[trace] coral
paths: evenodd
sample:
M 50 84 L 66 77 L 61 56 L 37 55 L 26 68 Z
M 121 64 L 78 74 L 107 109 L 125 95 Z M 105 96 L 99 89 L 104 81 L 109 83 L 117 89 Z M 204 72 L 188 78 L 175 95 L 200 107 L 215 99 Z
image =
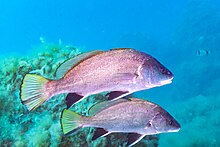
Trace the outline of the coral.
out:
M 64 99 L 66 94 L 57 95 L 32 112 L 30 112 L 21 104 L 19 93 L 21 82 L 26 73 L 34 73 L 39 74 L 47 78 L 54 79 L 54 74 L 57 68 L 63 61 L 80 53 L 79 50 L 73 47 L 48 43 L 44 43 L 39 46 L 36 46 L 33 50 L 38 53 L 33 53 L 28 57 L 13 57 L 7 58 L 1 61 L 0 80 L 0 107 L 1 105 L 0 118 L 1 123 L 0 127 L 1 131 L 0 134 L 1 138 L 0 142 L 0 146 L 74 146 L 78 147 L 87 146 L 119 146 L 125 146 L 127 141 L 126 138 L 127 134 L 112 134 L 106 137 L 100 138 L 95 141 L 91 141 L 94 132 L 94 128 L 85 128 L 81 129 L 69 136 L 64 136 L 61 129 L 60 120 L 60 116 L 62 111 L 65 107 Z M 98 94 L 85 99 L 76 105 L 75 105 L 70 109 L 83 115 L 87 115 L 88 109 L 94 104 L 104 100 L 103 94 Z M 140 142 L 139 145 L 146 146 L 151 139 L 146 137 L 146 141 Z

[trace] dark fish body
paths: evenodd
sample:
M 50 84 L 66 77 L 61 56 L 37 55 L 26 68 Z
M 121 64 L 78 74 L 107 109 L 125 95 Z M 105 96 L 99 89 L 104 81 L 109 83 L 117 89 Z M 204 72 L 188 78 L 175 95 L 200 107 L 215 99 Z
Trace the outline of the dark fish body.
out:
M 124 96 L 134 92 L 155 87 L 160 86 L 171 83 L 173 76 L 171 72 L 154 58 L 151 56 L 142 52 L 137 51 L 133 49 L 116 49 L 108 51 L 101 51 L 87 55 L 86 57 L 79 62 L 73 66 L 71 64 L 71 60 L 66 63 L 58 69 L 58 72 L 64 73 L 65 69 L 68 69 L 62 78 L 53 81 L 44 79 L 41 77 L 33 76 L 29 75 L 25 77 L 21 90 L 21 98 L 23 102 L 27 105 L 29 110 L 34 109 L 46 100 L 55 95 L 63 93 L 75 93 L 83 97 L 102 92 L 113 91 L 120 91 L 125 92 Z M 36 89 L 33 93 L 39 91 L 41 98 L 39 101 L 39 96 L 37 95 L 32 96 L 28 89 L 33 87 L 29 86 L 31 82 L 37 82 L 41 90 Z M 69 63 L 72 67 L 70 69 Z M 24 86 L 28 84 L 29 87 Z
M 207 56 L 211 53 L 210 52 L 209 50 L 205 50 L 201 49 L 202 50 L 198 50 L 196 54 L 198 56 Z
M 139 134 L 142 138 L 146 135 L 150 135 L 169 132 L 176 132 L 180 130 L 180 124 L 165 110 L 161 107 L 155 104 L 148 101 L 143 100 L 134 98 L 129 98 L 129 100 L 123 99 L 116 100 L 115 102 L 105 102 L 103 103 L 113 103 L 105 107 L 102 106 L 103 104 L 98 104 L 94 106 L 102 109 L 99 111 L 95 110 L 93 116 L 88 117 L 84 116 L 80 116 L 73 112 L 69 110 L 64 110 L 61 121 L 64 134 L 67 134 L 73 130 L 70 129 L 75 129 L 78 127 L 88 127 L 103 128 L 106 132 L 108 134 L 112 132 L 119 132 L 134 133 Z M 72 128 L 65 125 L 71 124 L 75 126 Z

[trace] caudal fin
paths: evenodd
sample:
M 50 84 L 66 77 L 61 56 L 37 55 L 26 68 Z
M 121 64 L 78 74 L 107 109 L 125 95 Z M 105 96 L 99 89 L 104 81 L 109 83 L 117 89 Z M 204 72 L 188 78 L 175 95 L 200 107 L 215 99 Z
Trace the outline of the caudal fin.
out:
M 81 128 L 82 125 L 80 124 L 82 116 L 72 111 L 65 109 L 64 109 L 61 115 L 61 123 L 62 129 L 64 134 L 67 135 L 74 132 L 75 131 L 80 128 Z
M 20 96 L 22 103 L 26 105 L 29 111 L 30 111 L 36 108 L 46 101 L 49 97 L 48 98 L 48 94 L 45 89 L 45 86 L 49 80 L 46 79 L 38 75 L 34 74 L 27 74 L 24 78 L 22 83 L 21 86 Z

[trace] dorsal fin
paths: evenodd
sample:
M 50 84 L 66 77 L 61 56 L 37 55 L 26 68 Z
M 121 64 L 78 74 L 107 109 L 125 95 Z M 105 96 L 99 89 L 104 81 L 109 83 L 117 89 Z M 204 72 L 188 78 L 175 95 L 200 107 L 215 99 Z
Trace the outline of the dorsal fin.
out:
M 104 101 L 96 104 L 91 107 L 90 107 L 89 111 L 88 111 L 90 116 L 94 115 L 103 110 L 109 107 L 120 103 L 123 102 L 130 101 L 127 99 L 117 99 L 119 100 L 111 101 Z
M 86 59 L 87 59 L 99 53 L 103 52 L 104 51 L 99 51 L 100 50 L 96 51 L 93 51 L 80 54 L 75 57 L 68 59 L 65 61 L 57 68 L 55 78 L 58 79 L 62 78 L 68 71 L 78 64 Z
M 150 102 L 148 100 L 144 100 L 139 98 L 131 97 L 127 98 L 132 101 L 138 101 L 136 102 L 141 101 L 145 101 Z
M 114 48 L 110 49 L 110 51 L 115 50 L 133 50 L 133 48 Z

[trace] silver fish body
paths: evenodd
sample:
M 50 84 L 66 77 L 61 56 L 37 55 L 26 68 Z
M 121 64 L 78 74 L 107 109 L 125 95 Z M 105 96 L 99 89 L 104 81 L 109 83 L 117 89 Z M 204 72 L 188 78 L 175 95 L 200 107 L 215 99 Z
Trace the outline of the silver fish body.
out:
M 161 63 L 151 56 L 145 53 L 129 48 L 123 49 L 116 49 L 108 51 L 97 51 L 86 53 L 65 62 L 58 68 L 57 73 L 59 79 L 55 80 L 49 80 L 37 75 L 31 74 L 27 74 L 24 78 L 21 87 L 21 98 L 22 102 L 26 105 L 29 110 L 33 110 L 52 97 L 52 96 L 63 93 L 70 93 L 75 94 L 73 98 L 67 96 L 67 107 L 71 106 L 72 104 L 77 102 L 90 95 L 99 93 L 104 92 L 114 91 L 119 92 L 123 92 L 112 99 L 118 99 L 131 93 L 138 91 L 160 86 L 171 83 L 173 78 L 173 74 L 165 67 Z M 76 64 L 73 63 L 77 60 Z
M 165 110 L 161 107 L 155 104 L 148 101 L 138 99 L 134 98 L 131 98 L 131 101 L 124 101 L 117 104 L 109 107 L 99 112 L 93 116 L 91 117 L 82 117 L 82 126 L 85 127 L 92 127 L 103 128 L 108 131 L 111 132 L 135 132 L 141 134 L 149 135 L 168 132 L 172 132 L 179 131 L 180 127 L 179 123 Z
M 63 93 L 77 93 L 84 96 L 88 96 L 89 95 L 107 91 L 129 91 L 130 93 L 136 91 L 147 89 L 154 87 L 163 85 L 171 82 L 173 77 L 172 73 L 161 64 L 157 60 L 151 56 L 141 52 L 131 49 L 121 49 L 119 50 L 113 50 L 101 53 L 94 56 L 82 62 L 78 65 L 69 71 L 63 78 L 58 81 L 51 81 L 51 87 L 53 87 L 52 95 Z M 50 90 L 50 83 L 49 82 L 48 86 Z
M 156 104 L 143 100 L 135 98 L 130 98 L 128 99 L 120 99 L 113 101 L 102 102 L 92 107 L 89 112 L 91 116 L 82 116 L 76 113 L 69 110 L 64 110 L 61 116 L 61 123 L 63 130 L 64 134 L 69 134 L 73 132 L 79 128 L 88 127 L 93 127 L 97 128 L 92 138 L 94 140 L 102 136 L 105 136 L 113 132 L 121 132 L 128 133 L 128 141 L 127 145 L 131 146 L 139 141 L 146 135 L 150 135 L 169 132 L 178 132 L 180 129 L 180 124 L 165 110 L 161 107 Z

